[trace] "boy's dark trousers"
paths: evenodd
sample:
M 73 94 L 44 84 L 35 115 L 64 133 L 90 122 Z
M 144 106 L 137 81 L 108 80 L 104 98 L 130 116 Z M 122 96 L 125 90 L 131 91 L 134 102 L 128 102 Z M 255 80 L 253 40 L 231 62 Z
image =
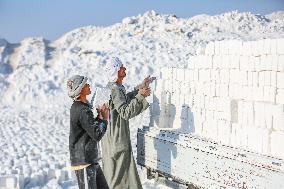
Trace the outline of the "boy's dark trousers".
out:
M 105 178 L 101 168 L 99 164 L 97 163 L 93 164 L 92 164 L 85 168 L 80 170 L 76 170 L 75 173 L 76 174 L 78 183 L 79 189 L 109 189 L 108 185 Z

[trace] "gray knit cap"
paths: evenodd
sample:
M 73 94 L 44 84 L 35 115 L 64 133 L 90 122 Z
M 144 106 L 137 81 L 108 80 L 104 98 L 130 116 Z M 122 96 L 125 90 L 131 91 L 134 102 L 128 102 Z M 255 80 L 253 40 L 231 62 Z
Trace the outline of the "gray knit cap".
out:
M 68 96 L 74 100 L 77 100 L 80 95 L 82 89 L 86 83 L 88 79 L 87 77 L 78 75 L 76 75 L 72 76 L 69 80 L 68 78 L 67 84 Z

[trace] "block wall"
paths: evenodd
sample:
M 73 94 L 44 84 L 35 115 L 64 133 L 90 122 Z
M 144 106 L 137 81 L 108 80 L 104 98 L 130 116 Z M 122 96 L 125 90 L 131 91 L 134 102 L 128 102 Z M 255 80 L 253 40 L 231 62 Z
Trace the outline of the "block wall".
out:
M 209 138 L 222 144 L 249 149 L 260 153 L 284 158 L 284 152 L 283 148 L 284 144 L 284 38 L 282 39 L 265 39 L 257 41 L 217 41 L 209 43 L 203 50 L 201 54 L 191 57 L 188 62 L 187 68 L 182 68 L 174 67 L 161 69 L 161 78 L 156 81 L 153 93 L 153 102 L 151 108 L 151 125 L 166 129 L 172 129 L 196 134 L 204 137 Z

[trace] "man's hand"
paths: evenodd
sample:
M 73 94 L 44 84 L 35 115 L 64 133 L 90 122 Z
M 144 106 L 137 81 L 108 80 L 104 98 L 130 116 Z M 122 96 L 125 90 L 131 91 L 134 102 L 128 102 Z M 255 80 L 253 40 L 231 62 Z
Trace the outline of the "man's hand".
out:
M 148 87 L 150 83 L 151 83 L 157 78 L 155 77 L 151 77 L 150 75 L 146 77 L 143 81 L 141 85 L 141 87 Z
M 140 87 L 138 93 L 142 95 L 144 97 L 146 97 L 150 95 L 151 91 L 152 90 L 148 87 Z
M 105 104 L 104 104 L 97 109 L 98 113 L 98 118 L 104 120 L 109 120 L 109 107 Z

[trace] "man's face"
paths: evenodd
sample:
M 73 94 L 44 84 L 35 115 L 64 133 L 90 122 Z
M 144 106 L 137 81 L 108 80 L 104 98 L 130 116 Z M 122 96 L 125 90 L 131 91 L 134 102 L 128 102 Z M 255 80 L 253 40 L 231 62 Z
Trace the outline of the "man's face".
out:
M 87 95 L 91 94 L 91 91 L 90 86 L 87 82 L 82 89 L 81 92 L 81 94 L 88 96 Z
M 118 78 L 124 78 L 126 75 L 126 69 L 123 65 L 119 68 L 121 69 L 118 71 Z

